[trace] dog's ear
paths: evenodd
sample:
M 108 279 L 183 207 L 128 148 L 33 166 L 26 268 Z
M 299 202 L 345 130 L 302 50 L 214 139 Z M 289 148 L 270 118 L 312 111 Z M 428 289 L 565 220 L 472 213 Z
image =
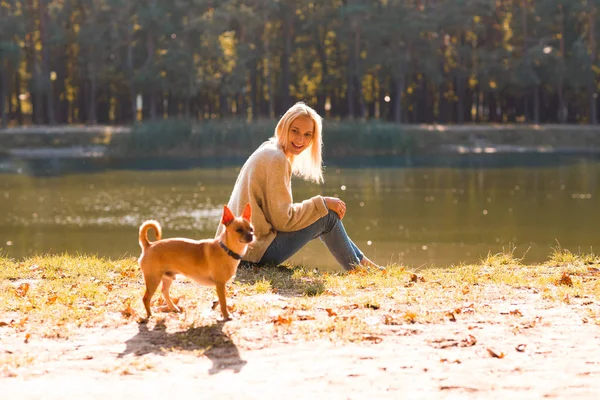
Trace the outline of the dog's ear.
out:
M 249 203 L 247 203 L 244 208 L 242 215 L 242 217 L 248 221 L 252 220 L 251 219 L 251 207 Z
M 224 207 L 222 219 L 221 223 L 226 226 L 228 226 L 235 218 L 233 214 L 226 204 Z

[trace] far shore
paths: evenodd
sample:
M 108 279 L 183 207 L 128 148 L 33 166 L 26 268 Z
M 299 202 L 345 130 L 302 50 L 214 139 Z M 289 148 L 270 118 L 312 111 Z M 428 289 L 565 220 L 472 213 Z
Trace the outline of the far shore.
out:
M 91 158 L 151 156 L 156 157 L 192 157 L 200 155 L 237 154 L 247 155 L 262 141 L 269 137 L 273 128 L 274 121 L 265 120 L 252 123 L 238 120 L 202 122 L 190 125 L 163 122 L 155 126 L 150 122 L 137 126 L 70 125 L 66 126 L 28 126 L 0 129 L 0 155 L 23 159 L 56 158 Z M 600 126 L 581 125 L 485 124 L 445 125 L 419 125 L 364 122 L 333 121 L 325 124 L 324 133 L 326 155 L 338 157 L 437 154 L 538 153 L 591 154 L 600 153 Z M 180 129 L 189 129 L 189 134 Z

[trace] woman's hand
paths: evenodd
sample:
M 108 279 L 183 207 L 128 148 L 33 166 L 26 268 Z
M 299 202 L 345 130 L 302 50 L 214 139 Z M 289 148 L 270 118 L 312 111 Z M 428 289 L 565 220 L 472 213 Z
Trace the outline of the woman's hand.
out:
M 323 197 L 326 204 L 327 208 L 335 212 L 336 212 L 340 219 L 340 221 L 344 217 L 346 210 L 346 205 L 343 201 L 338 198 L 332 197 Z

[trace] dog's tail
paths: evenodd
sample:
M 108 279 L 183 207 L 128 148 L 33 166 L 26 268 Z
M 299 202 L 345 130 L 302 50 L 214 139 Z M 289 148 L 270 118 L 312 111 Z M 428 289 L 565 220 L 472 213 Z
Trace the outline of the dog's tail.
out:
M 139 233 L 139 243 L 142 251 L 146 250 L 151 244 L 148 239 L 147 235 L 148 229 L 154 229 L 156 238 L 157 241 L 161 239 L 162 234 L 162 230 L 160 225 L 157 221 L 153 220 L 147 220 L 140 226 Z

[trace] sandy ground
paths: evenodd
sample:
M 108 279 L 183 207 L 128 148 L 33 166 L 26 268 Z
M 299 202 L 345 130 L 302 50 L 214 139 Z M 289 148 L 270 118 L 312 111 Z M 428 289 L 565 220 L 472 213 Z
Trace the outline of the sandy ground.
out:
M 31 336 L 25 344 L 25 334 L 5 325 L 0 328 L 0 385 L 2 398 L 37 399 L 78 399 L 189 398 L 241 398 L 334 399 L 399 398 L 535 399 L 539 398 L 594 399 L 600 397 L 600 330 L 593 316 L 600 308 L 595 302 L 574 299 L 568 304 L 548 303 L 538 295 L 524 292 L 518 300 L 492 303 L 485 314 L 464 312 L 439 323 L 387 325 L 377 321 L 377 335 L 367 334 L 361 342 L 337 342 L 327 339 L 308 341 L 280 332 L 272 321 L 248 326 L 235 325 L 237 321 L 190 328 L 184 331 L 170 330 L 168 324 L 139 324 L 133 321 L 103 328 L 82 328 L 71 331 L 68 338 L 53 339 Z M 236 340 L 232 340 L 227 332 L 235 332 Z M 193 344 L 207 341 L 208 347 Z

